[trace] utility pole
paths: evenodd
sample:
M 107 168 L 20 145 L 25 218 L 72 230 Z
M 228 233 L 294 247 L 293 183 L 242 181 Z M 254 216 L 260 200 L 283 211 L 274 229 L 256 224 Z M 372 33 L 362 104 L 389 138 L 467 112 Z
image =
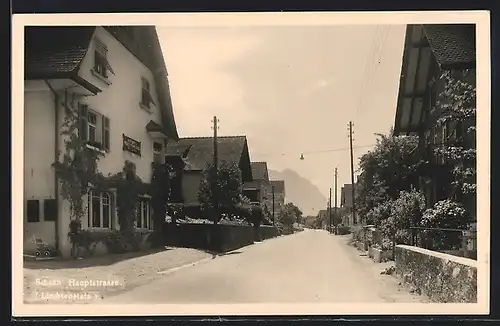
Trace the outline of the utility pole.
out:
M 353 131 L 352 127 L 353 127 L 352 121 L 350 121 L 349 124 L 349 132 L 350 152 L 350 159 L 351 171 L 352 201 L 352 205 L 353 223 L 357 225 L 356 216 L 355 195 L 354 172 L 353 153 Z
M 275 225 L 275 189 L 273 184 L 272 186 L 272 211 L 273 225 Z
M 337 204 L 337 172 L 337 168 L 335 168 L 335 174 L 334 191 L 334 195 L 335 205 L 334 203 L 335 215 L 334 213 L 335 218 L 338 218 L 337 213 L 338 215 Z
M 212 190 L 212 196 L 214 212 L 216 215 L 214 220 L 216 225 L 219 218 L 218 213 L 219 215 L 218 198 L 218 140 L 217 136 L 218 124 L 218 120 L 216 116 L 214 116 L 213 121 L 214 138 L 213 149 L 213 154 L 214 176 L 214 182 Z
M 331 214 L 332 208 L 331 202 L 332 194 L 332 188 L 330 188 L 329 193 L 329 229 L 331 234 L 332 232 L 332 212 Z

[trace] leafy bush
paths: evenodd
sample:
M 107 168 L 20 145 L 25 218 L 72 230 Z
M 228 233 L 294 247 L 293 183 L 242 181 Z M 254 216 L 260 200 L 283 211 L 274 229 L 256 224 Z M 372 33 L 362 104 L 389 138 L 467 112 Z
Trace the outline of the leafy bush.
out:
M 383 202 L 378 205 L 371 210 L 370 209 L 370 213 L 372 220 L 372 222 L 377 228 L 381 226 L 382 223 L 390 217 L 392 211 L 393 203 L 393 202 L 389 200 L 384 202 Z
M 434 207 L 426 210 L 423 215 L 420 225 L 427 228 L 456 229 L 466 229 L 468 225 L 468 215 L 466 210 L 461 204 L 451 200 L 447 199 L 435 203 Z M 426 230 L 423 233 L 427 241 L 429 241 L 433 248 L 437 249 L 450 250 L 457 249 L 461 247 L 462 236 L 461 232 L 455 231 L 448 231 Z
M 401 191 L 399 196 L 396 200 L 392 202 L 389 217 L 383 221 L 381 227 L 383 236 L 393 242 L 398 243 L 410 243 L 411 235 L 410 227 L 418 225 L 425 209 L 425 198 L 422 193 L 414 189 L 410 191 Z
M 337 228 L 337 233 L 340 235 L 346 235 L 350 233 L 350 231 L 349 227 L 348 227 L 344 225 L 338 225 Z
M 351 232 L 353 236 L 353 240 L 356 241 L 363 241 L 365 234 L 365 230 L 363 226 L 358 224 L 359 225 L 355 225 L 351 228 Z

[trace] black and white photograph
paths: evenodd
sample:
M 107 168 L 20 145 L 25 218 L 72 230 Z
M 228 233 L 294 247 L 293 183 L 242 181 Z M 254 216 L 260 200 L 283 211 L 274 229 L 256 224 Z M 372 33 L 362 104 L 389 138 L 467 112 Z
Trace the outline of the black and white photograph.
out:
M 255 314 L 476 314 L 489 312 L 489 189 L 490 34 L 488 12 L 419 12 L 297 13 L 13 15 L 13 106 L 12 110 L 13 154 L 13 314 L 36 316 Z

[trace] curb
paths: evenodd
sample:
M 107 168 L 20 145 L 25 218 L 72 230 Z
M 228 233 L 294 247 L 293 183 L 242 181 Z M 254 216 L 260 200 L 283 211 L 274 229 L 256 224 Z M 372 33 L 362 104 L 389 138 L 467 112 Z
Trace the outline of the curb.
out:
M 162 271 L 156 273 L 158 274 L 161 275 L 167 275 L 175 272 L 189 267 L 193 267 L 202 263 L 215 259 L 218 256 L 212 256 L 212 257 L 201 259 L 201 260 L 186 264 L 176 267 Z

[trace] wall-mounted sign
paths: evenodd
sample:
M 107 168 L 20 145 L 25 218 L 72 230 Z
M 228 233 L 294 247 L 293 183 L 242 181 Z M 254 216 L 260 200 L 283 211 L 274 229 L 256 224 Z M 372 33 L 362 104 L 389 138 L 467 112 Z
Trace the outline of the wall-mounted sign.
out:
M 141 156 L 141 142 L 138 141 L 126 136 L 123 134 L 122 133 L 123 139 L 123 150 L 135 154 L 139 156 Z

